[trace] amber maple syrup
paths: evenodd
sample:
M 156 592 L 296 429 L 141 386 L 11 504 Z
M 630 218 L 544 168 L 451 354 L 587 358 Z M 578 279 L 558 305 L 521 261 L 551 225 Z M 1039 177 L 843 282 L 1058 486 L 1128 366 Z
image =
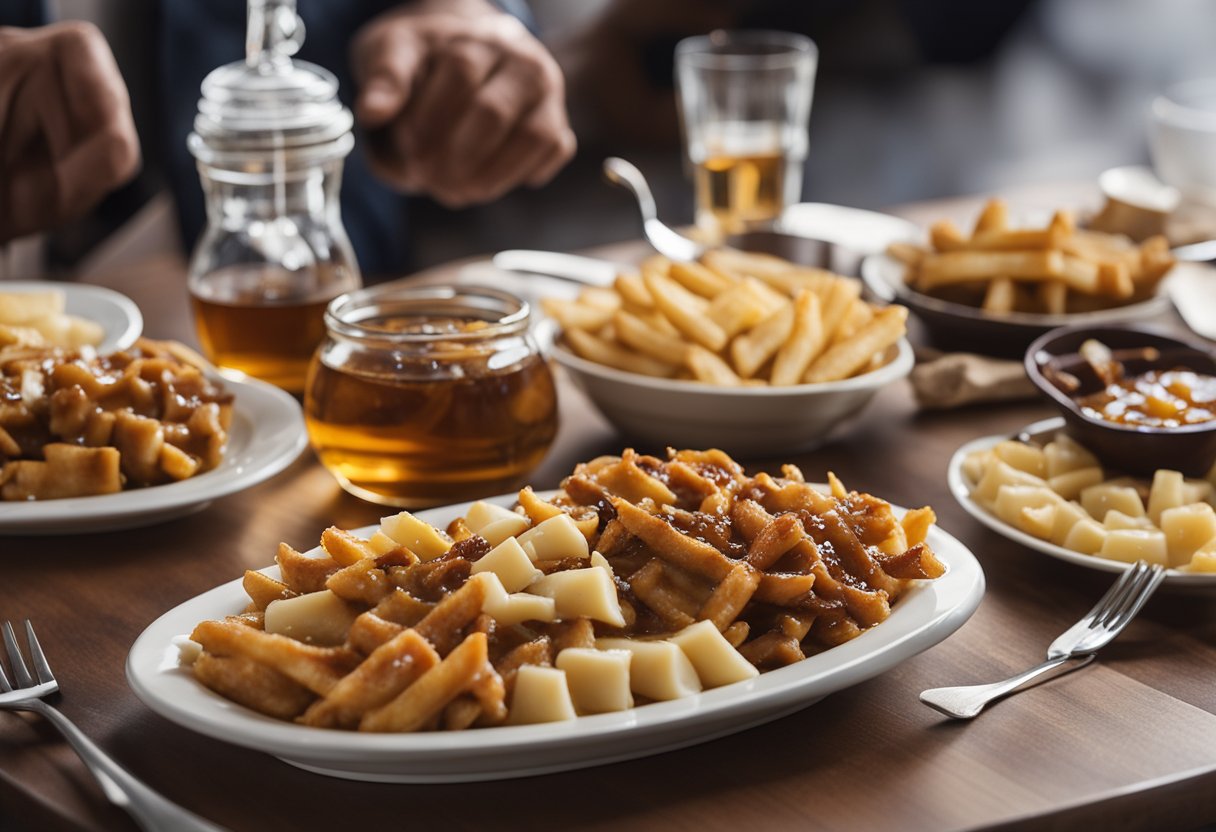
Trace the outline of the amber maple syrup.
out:
M 442 504 L 500 493 L 517 485 L 542 459 L 554 437 L 557 423 L 556 393 L 546 361 L 520 338 L 494 340 L 491 326 L 485 343 L 441 341 L 404 350 L 360 347 L 328 341 L 312 365 L 304 409 L 311 443 L 319 458 L 349 492 L 378 503 L 406 507 Z M 377 321 L 369 328 L 387 331 L 475 331 L 484 321 L 443 321 L 404 318 Z
M 291 290 L 290 274 L 282 270 L 281 290 L 266 292 L 266 285 L 280 275 L 268 275 L 265 268 L 209 277 L 206 296 L 191 292 L 191 303 L 200 344 L 205 355 L 218 366 L 243 372 L 297 394 L 303 394 L 310 359 L 325 335 L 324 312 L 334 294 L 298 295 Z

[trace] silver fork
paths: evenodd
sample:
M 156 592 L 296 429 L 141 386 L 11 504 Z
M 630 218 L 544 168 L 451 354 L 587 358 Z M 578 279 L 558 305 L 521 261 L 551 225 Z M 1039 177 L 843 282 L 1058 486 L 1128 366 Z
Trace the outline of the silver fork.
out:
M 1118 635 L 1135 616 L 1165 577 L 1164 568 L 1139 561 L 1125 572 L 1088 614 L 1053 641 L 1047 652 L 1047 661 L 1001 682 L 987 684 L 929 689 L 920 694 L 921 701 L 948 716 L 959 719 L 969 719 L 978 715 L 988 703 L 1014 692 L 1032 680 L 1076 658 L 1085 659 L 1063 672 L 1070 672 L 1086 665 L 1094 658 L 1094 654 Z
M 60 731 L 98 781 L 109 800 L 127 811 L 143 829 L 152 832 L 167 830 L 187 832 L 223 832 L 223 828 L 206 821 L 161 796 L 128 772 L 96 745 L 59 711 L 41 700 L 59 689 L 29 620 L 24 621 L 27 643 L 37 679 L 28 670 L 11 624 L 7 620 L 3 625 L 3 640 L 16 685 L 11 685 L 0 664 L 0 710 L 27 711 L 41 715 Z

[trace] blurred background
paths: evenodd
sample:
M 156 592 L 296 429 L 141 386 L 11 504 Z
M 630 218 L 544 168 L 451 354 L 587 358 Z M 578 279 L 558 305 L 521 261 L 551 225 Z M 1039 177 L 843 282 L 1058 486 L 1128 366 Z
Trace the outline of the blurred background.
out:
M 525 6 L 511 1 L 554 53 L 566 73 L 571 114 L 580 143 L 577 159 L 540 191 L 520 190 L 493 204 L 451 212 L 419 198 L 409 204 L 409 246 L 395 270 L 405 273 L 449 260 L 511 247 L 572 249 L 637 237 L 641 228 L 629 195 L 602 182 L 599 163 L 608 154 L 632 159 L 652 181 L 662 216 L 680 224 L 692 219 L 692 192 L 681 157 L 672 87 L 672 51 L 679 38 L 720 28 L 777 28 L 803 32 L 819 43 L 819 61 L 803 199 L 872 208 L 949 195 L 984 193 L 1041 182 L 1091 181 L 1107 166 L 1147 163 L 1146 111 L 1152 96 L 1178 80 L 1216 75 L 1216 54 L 1209 35 L 1216 30 L 1216 4 L 1206 0 L 637 0 L 533 0 Z M 26 241 L 15 248 L 28 274 L 118 269 L 131 258 L 188 256 L 170 187 L 174 166 L 192 165 L 183 147 L 198 94 L 166 96 L 167 79 L 182 87 L 177 57 L 149 35 L 190 4 L 144 0 L 60 0 L 46 4 L 51 19 L 82 18 L 94 21 L 109 39 L 129 88 L 144 152 L 145 168 L 136 181 L 108 199 L 94 216 L 37 243 Z M 244 38 L 237 28 L 226 61 L 241 58 Z M 182 192 L 187 208 L 201 212 L 201 194 Z M 299 0 L 306 21 L 311 0 Z M 240 21 L 244 2 L 232 3 Z M 348 83 L 345 67 L 331 67 Z

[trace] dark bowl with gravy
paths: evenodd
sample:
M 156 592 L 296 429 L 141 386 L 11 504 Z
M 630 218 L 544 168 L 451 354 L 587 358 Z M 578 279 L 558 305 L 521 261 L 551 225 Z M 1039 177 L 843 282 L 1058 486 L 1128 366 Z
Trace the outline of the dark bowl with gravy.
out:
M 1099 457 L 1104 466 L 1124 473 L 1150 477 L 1159 469 L 1176 470 L 1193 477 L 1204 477 L 1216 462 L 1216 352 L 1201 344 L 1152 330 L 1132 327 L 1068 327 L 1050 331 L 1034 341 L 1025 353 L 1024 366 L 1031 381 L 1064 415 L 1066 432 Z M 1086 342 L 1097 342 L 1107 348 L 1108 354 Z

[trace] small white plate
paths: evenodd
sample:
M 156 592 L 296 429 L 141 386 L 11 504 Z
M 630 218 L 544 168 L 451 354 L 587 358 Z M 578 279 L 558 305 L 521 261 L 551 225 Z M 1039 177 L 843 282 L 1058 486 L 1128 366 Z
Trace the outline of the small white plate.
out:
M 105 334 L 102 342 L 96 347 L 99 353 L 105 354 L 131 346 L 142 334 L 143 318 L 136 304 L 126 296 L 107 288 L 86 284 L 38 281 L 1 281 L 0 292 L 31 293 L 62 291 L 65 296 L 65 313 L 94 321 L 101 325 Z
M 970 493 L 975 484 L 968 480 L 963 471 L 963 460 L 972 452 L 986 450 L 1007 439 L 1009 435 L 993 435 L 976 439 L 961 446 L 954 454 L 950 461 L 947 475 L 949 488 L 955 498 L 967 513 L 992 530 L 1005 537 L 1037 551 L 1070 563 L 1099 571 L 1115 573 L 1125 571 L 1131 567 L 1129 563 L 1083 554 L 1035 537 L 1007 524 L 971 498 Z M 1163 584 L 1178 589 L 1216 589 L 1216 574 L 1183 572 L 1176 569 L 1168 569 Z M 1029 426 L 1026 431 L 1045 440 L 1063 425 L 1063 418 L 1052 418 Z
M 0 535 L 63 534 L 105 531 L 149 525 L 204 509 L 213 500 L 258 484 L 286 468 L 307 445 L 306 430 L 300 406 L 292 396 L 274 386 L 253 379 L 235 380 L 225 377 L 224 384 L 235 396 L 228 446 L 219 467 L 183 481 L 98 496 L 23 502 L 0 502 Z
M 270 753 L 304 769 L 341 778 L 377 782 L 438 783 L 513 778 L 593 766 L 659 753 L 734 733 L 799 710 L 828 695 L 879 674 L 938 643 L 960 627 L 974 611 L 984 592 L 984 574 L 971 552 L 952 536 L 934 527 L 928 540 L 949 571 L 937 580 L 918 583 L 894 604 L 889 619 L 853 640 L 791 666 L 765 673 L 759 677 L 674 701 L 650 704 L 618 713 L 582 717 L 563 723 L 407 734 L 370 734 L 306 727 L 262 716 L 219 696 L 195 681 L 189 669 L 178 667 L 176 638 L 190 633 L 198 622 L 240 612 L 249 602 L 238 579 L 193 598 L 160 617 L 139 636 L 127 657 L 127 678 L 136 695 L 155 712 L 187 728 L 224 741 Z M 421 518 L 441 527 L 467 510 L 468 503 L 418 513 Z M 510 506 L 516 495 L 504 495 L 492 501 Z M 263 570 L 276 577 L 277 567 Z M 377 527 L 357 531 L 366 536 Z

